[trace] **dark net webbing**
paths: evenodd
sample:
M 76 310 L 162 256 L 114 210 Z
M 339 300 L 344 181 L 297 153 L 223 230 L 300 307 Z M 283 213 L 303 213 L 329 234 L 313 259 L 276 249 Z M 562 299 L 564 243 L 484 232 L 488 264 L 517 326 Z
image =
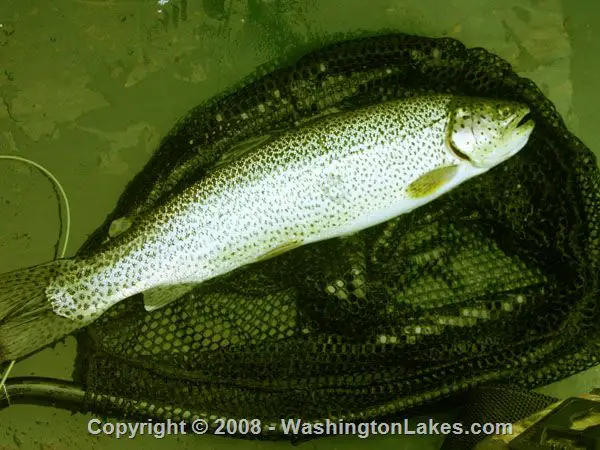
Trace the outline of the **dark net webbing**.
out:
M 360 420 L 392 415 L 488 382 L 509 382 L 527 389 L 552 382 L 596 364 L 599 353 L 598 267 L 600 260 L 600 176 L 593 153 L 568 131 L 554 107 L 531 81 L 517 76 L 508 63 L 480 48 L 466 49 L 459 41 L 392 34 L 345 41 L 320 49 L 193 109 L 168 135 L 144 170 L 130 183 L 114 211 L 81 249 L 82 253 L 98 247 L 106 239 L 111 221 L 124 216 L 132 218 L 201 176 L 228 149 L 248 139 L 297 124 L 328 111 L 429 92 L 444 92 L 515 99 L 530 104 L 537 126 L 528 146 L 517 156 L 421 209 L 348 238 L 307 246 L 209 282 L 164 309 L 146 313 L 139 296 L 120 303 L 81 334 L 77 375 L 87 385 L 89 407 L 99 411 L 155 417 L 255 417 L 271 423 L 288 416 L 317 421 L 326 417 Z
M 518 389 L 510 386 L 502 385 L 498 386 L 488 386 L 474 389 L 465 395 L 457 419 L 468 430 L 473 424 L 490 423 L 515 423 L 523 420 L 536 422 L 529 418 L 536 413 L 549 407 L 559 399 L 537 393 Z M 445 440 L 440 450 L 464 450 L 476 448 L 476 445 L 488 437 L 484 434 L 473 434 L 461 434 L 449 435 Z

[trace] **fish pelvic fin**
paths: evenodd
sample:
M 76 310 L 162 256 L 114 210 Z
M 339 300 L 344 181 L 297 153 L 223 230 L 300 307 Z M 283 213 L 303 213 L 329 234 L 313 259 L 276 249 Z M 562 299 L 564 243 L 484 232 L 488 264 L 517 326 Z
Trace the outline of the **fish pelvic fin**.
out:
M 293 240 L 286 243 L 280 245 L 272 249 L 260 257 L 254 262 L 260 262 L 268 260 L 276 257 L 282 254 L 290 251 L 303 245 L 304 242 L 297 240 Z
M 51 279 L 58 274 L 69 260 L 57 260 L 52 262 L 0 275 L 0 363 L 20 358 L 36 351 L 56 341 L 84 325 L 58 316 L 53 312 L 50 302 L 45 293 L 46 288 Z

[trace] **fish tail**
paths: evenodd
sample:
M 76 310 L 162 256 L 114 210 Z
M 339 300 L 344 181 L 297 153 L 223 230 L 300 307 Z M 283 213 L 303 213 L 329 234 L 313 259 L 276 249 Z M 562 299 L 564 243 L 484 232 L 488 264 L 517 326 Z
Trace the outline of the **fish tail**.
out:
M 45 292 L 50 280 L 60 272 L 62 267 L 70 260 L 57 260 L 52 262 L 0 275 L 0 363 L 21 358 L 50 344 L 79 328 L 81 325 L 71 320 L 61 317 L 54 313 Z

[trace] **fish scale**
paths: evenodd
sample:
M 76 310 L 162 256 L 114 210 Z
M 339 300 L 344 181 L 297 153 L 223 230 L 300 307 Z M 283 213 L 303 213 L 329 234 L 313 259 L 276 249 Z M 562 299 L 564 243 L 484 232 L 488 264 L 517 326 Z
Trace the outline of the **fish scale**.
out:
M 277 136 L 209 172 L 204 178 L 139 219 L 126 231 L 97 253 L 69 260 L 49 282 L 45 292 L 55 312 L 63 317 L 80 320 L 93 320 L 121 299 L 143 292 L 148 310 L 161 306 L 181 295 L 168 295 L 162 288 L 171 286 L 182 289 L 305 244 L 348 235 L 410 211 L 434 199 L 468 179 L 484 172 L 522 148 L 533 126 L 518 129 L 512 118 L 520 119 L 529 111 L 525 106 L 486 100 L 461 99 L 450 95 L 431 95 L 387 102 L 348 112 L 334 114 Z M 465 126 L 472 116 L 482 118 L 488 138 L 480 148 L 472 124 Z M 482 155 L 492 162 L 484 165 L 473 163 Z M 453 139 L 463 146 L 458 154 L 450 144 Z M 503 124 L 494 130 L 493 123 Z

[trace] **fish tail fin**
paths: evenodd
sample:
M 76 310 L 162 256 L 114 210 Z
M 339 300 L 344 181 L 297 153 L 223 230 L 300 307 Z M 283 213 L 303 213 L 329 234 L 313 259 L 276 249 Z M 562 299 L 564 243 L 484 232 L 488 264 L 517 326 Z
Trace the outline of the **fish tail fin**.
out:
M 45 291 L 51 279 L 60 272 L 64 264 L 70 260 L 57 260 L 52 262 L 0 275 L 0 363 L 20 358 L 38 350 L 52 343 L 79 328 L 81 324 L 59 316 L 55 314 L 47 297 Z

